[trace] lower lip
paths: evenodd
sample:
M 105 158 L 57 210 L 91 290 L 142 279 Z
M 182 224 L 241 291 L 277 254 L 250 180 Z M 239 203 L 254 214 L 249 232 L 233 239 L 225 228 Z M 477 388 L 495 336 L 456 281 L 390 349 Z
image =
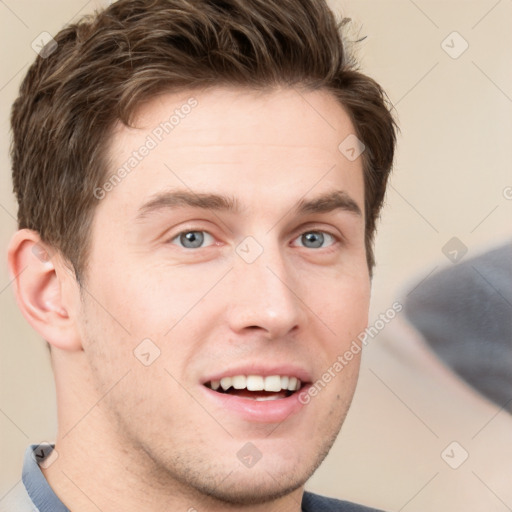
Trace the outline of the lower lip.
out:
M 254 422 L 265 423 L 278 423 L 282 422 L 291 416 L 301 411 L 304 406 L 299 400 L 299 391 L 288 397 L 274 400 L 258 401 L 227 394 L 219 393 L 203 385 L 202 386 L 203 392 L 206 394 L 207 398 L 223 409 L 233 412 L 245 420 Z M 309 385 L 301 388 L 301 393 L 307 391 Z

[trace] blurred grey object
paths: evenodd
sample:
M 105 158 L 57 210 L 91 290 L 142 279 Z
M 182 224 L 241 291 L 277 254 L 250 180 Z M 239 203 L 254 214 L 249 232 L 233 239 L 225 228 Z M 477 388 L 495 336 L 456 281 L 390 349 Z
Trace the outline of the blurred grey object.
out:
M 421 333 L 430 347 L 441 360 L 468 383 L 493 402 L 512 412 L 512 243 L 502 246 L 443 270 L 434 275 L 423 283 L 410 291 L 404 305 L 405 314 L 410 323 Z

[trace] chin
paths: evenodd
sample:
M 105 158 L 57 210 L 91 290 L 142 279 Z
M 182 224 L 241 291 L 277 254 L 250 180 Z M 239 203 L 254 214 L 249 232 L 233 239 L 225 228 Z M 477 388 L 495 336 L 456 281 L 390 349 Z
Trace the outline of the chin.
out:
M 240 506 L 245 505 L 255 505 L 271 502 L 283 497 L 304 486 L 310 475 L 300 477 L 295 474 L 289 474 L 286 476 L 269 472 L 266 468 L 257 469 L 254 467 L 250 469 L 244 468 L 234 470 L 219 483 L 215 485 L 211 485 L 211 480 L 207 483 L 196 485 L 195 487 L 202 495 L 206 495 L 215 500 L 228 504 L 236 505 Z
M 174 467 L 169 470 L 180 483 L 192 491 L 203 497 L 207 496 L 215 502 L 225 503 L 228 511 L 227 504 L 239 507 L 243 506 L 263 504 L 277 500 L 303 487 L 324 459 L 329 450 L 331 443 L 327 447 L 324 442 L 316 451 L 312 448 L 306 452 L 300 452 L 298 446 L 295 446 L 292 453 L 287 449 L 288 455 L 275 453 L 269 456 L 264 456 L 250 467 L 246 467 L 239 459 L 234 464 L 232 456 L 226 456 L 214 463 L 211 461 L 201 464 L 194 463 L 187 466 Z

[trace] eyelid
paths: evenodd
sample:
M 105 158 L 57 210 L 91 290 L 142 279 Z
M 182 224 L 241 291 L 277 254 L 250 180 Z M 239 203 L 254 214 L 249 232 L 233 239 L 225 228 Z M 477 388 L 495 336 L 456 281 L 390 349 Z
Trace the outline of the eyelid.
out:
M 214 227 L 211 222 L 206 220 L 200 219 L 193 219 L 189 220 L 182 221 L 166 228 L 166 229 L 160 236 L 168 241 L 173 239 L 177 236 L 184 233 L 196 231 L 205 232 L 213 236 L 214 236 L 212 232 Z
M 306 233 L 313 232 L 325 233 L 333 237 L 336 241 L 340 242 L 344 242 L 345 240 L 343 233 L 337 228 L 331 225 L 319 224 L 314 222 L 310 222 L 302 225 L 293 230 L 292 235 L 293 239 L 295 239 L 299 236 Z

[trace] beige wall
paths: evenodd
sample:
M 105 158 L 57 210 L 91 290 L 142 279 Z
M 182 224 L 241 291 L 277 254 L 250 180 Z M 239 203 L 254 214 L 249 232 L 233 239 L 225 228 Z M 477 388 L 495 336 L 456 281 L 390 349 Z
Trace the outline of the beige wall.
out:
M 441 251 L 446 242 L 456 235 L 468 248 L 467 257 L 512 236 L 512 200 L 505 197 L 504 190 L 512 185 L 512 67 L 510 63 L 512 2 L 491 0 L 453 1 L 416 0 L 412 1 L 349 0 L 338 2 L 330 2 L 362 26 L 360 34 L 368 37 L 359 47 L 364 69 L 383 85 L 396 108 L 401 129 L 398 156 L 377 241 L 378 265 L 374 281 L 372 312 L 374 317 L 388 308 L 405 282 L 425 276 L 431 271 L 451 264 Z M 370 366 L 395 374 L 395 379 L 386 381 L 390 388 L 402 390 L 417 378 L 379 347 L 377 339 L 368 349 L 352 414 L 326 463 L 312 479 L 310 488 L 332 495 L 343 496 L 392 510 L 430 511 L 451 490 L 472 496 L 478 483 L 468 474 L 455 482 L 438 455 L 457 433 L 438 416 L 446 413 L 446 408 L 431 408 L 429 421 L 437 426 L 438 439 L 432 440 L 409 411 L 395 399 L 369 371 Z M 28 443 L 53 439 L 56 427 L 54 390 L 48 356 L 43 342 L 28 327 L 15 306 L 4 256 L 0 265 L 0 445 L 0 498 L 19 480 L 22 455 Z M 45 2 L 8 0 L 0 3 L 1 64 L 0 87 L 0 242 L 3 253 L 15 226 L 16 207 L 11 192 L 8 156 L 9 110 L 22 77 L 35 55 L 30 44 L 43 31 L 55 34 L 62 25 L 102 2 L 78 0 L 52 0 Z M 449 56 L 441 46 L 443 39 L 456 30 L 470 46 L 456 59 Z M 487 510 L 505 510 L 483 485 L 479 496 L 490 495 Z M 455 55 L 465 42 L 452 35 L 444 45 Z

